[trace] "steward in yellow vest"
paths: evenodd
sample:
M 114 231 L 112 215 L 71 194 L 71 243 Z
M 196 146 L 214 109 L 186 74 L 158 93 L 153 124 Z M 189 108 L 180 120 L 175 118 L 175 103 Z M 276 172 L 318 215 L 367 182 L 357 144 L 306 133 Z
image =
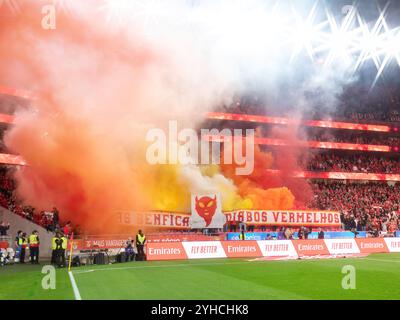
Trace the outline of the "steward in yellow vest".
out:
M 40 241 L 38 235 L 38 231 L 36 230 L 34 230 L 28 239 L 29 244 L 30 256 L 31 260 L 31 264 L 39 264 L 39 249 Z
M 144 252 L 144 247 L 146 240 L 146 238 L 142 231 L 143 230 L 139 230 L 137 236 L 136 234 L 136 239 L 137 255 L 137 260 L 143 261 L 141 260 L 146 260 L 146 256 Z
M 60 247 L 58 250 L 58 266 L 61 267 L 65 267 L 66 263 L 65 258 L 65 254 L 67 247 L 68 241 L 67 237 L 63 235 L 59 238 L 60 242 Z
M 52 243 L 51 241 L 52 247 L 51 264 L 53 264 L 53 265 L 57 263 L 57 241 L 60 237 L 60 234 L 57 232 L 55 236 L 52 239 Z
M 26 248 L 28 244 L 28 241 L 26 237 L 26 233 L 22 233 L 22 234 L 18 239 L 18 244 L 20 248 L 20 255 L 19 260 L 21 264 L 25 263 L 25 258 Z

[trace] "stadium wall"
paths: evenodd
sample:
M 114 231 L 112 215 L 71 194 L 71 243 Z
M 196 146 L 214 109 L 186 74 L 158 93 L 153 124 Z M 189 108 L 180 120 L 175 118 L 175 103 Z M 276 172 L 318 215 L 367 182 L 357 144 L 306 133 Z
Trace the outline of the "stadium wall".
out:
M 146 247 L 147 260 L 165 260 L 188 259 L 223 258 L 259 258 L 263 257 L 270 258 L 296 258 L 318 256 L 331 256 L 356 255 L 374 253 L 383 253 L 400 252 L 400 238 L 358 238 L 356 239 L 331 239 L 299 240 L 272 240 L 218 241 L 200 241 L 178 242 L 167 243 L 163 242 L 157 243 L 148 243 Z

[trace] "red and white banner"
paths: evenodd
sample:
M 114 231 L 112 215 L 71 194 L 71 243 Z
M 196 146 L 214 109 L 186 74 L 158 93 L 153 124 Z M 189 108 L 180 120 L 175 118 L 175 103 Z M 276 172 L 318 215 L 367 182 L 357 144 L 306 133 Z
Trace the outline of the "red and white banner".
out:
M 298 256 L 304 256 L 323 255 L 328 255 L 329 251 L 326 245 L 324 240 L 320 239 L 315 239 L 317 240 L 294 240 L 292 241 Z
M 358 238 L 356 239 L 355 239 L 359 249 L 361 253 L 378 253 L 389 252 L 389 250 L 384 239 L 382 238 Z
M 192 242 L 181 242 L 184 248 L 189 259 L 213 258 L 223 258 L 227 257 L 225 252 L 220 241 L 204 241 L 200 242 L 194 241 Z
M 389 252 L 400 252 L 400 238 L 384 238 L 385 241 L 388 248 Z
M 379 253 L 400 252 L 400 238 L 367 238 L 363 239 L 327 239 L 323 240 L 319 239 L 311 240 L 267 240 L 257 241 L 253 240 L 231 241 L 198 241 L 175 243 L 150 243 L 146 244 L 147 258 L 149 260 L 197 259 L 209 258 L 272 257 L 286 257 L 291 258 L 295 257 L 330 256 L 352 255 L 357 254 L 381 252 Z
M 226 218 L 226 222 L 236 222 L 241 221 L 247 224 L 255 225 L 278 226 L 282 225 L 287 226 L 298 226 L 302 225 L 318 227 L 325 226 L 335 227 L 341 225 L 340 216 L 340 212 L 330 211 L 294 210 L 281 211 L 263 210 L 237 210 L 235 211 L 223 212 Z M 119 211 L 117 215 L 119 223 L 125 225 L 130 225 L 146 227 L 177 229 L 190 229 L 190 214 L 184 213 L 164 212 L 160 211 L 154 212 L 137 213 L 126 211 Z M 208 223 L 206 222 L 201 226 L 203 227 Z M 212 223 L 210 221 L 209 228 Z
M 291 240 L 262 240 L 257 242 L 261 250 L 262 256 L 267 257 L 292 257 L 297 255 L 296 251 Z
M 117 219 L 120 224 L 125 225 L 160 228 L 177 229 L 190 229 L 189 223 L 190 215 L 189 213 L 179 213 L 164 211 L 135 212 L 132 211 L 118 211 L 117 214 Z
M 262 256 L 262 254 L 259 245 L 258 245 L 257 241 L 250 240 L 246 241 L 221 241 L 223 247 L 225 251 L 227 257 L 232 258 L 239 257 L 237 258 L 244 257 L 258 257 Z
M 124 248 L 126 245 L 127 238 L 123 239 L 74 239 L 73 244 L 73 245 L 74 250 L 84 250 L 105 249 L 109 249 Z
M 238 221 L 242 221 L 248 224 L 255 224 L 270 225 L 274 226 L 278 225 L 293 226 L 305 225 L 310 226 L 340 226 L 341 224 L 339 212 L 331 211 L 310 211 L 294 210 L 282 211 L 260 210 L 235 210 L 237 211 L 224 212 L 227 217 L 227 222 Z
M 184 248 L 182 242 L 175 242 L 171 243 L 155 243 L 147 244 L 147 253 L 148 260 L 172 260 L 187 259 L 188 257 Z
M 345 254 L 355 254 L 360 253 L 360 251 L 355 240 L 356 239 L 324 239 L 325 243 L 328 249 L 330 254 L 334 255 Z

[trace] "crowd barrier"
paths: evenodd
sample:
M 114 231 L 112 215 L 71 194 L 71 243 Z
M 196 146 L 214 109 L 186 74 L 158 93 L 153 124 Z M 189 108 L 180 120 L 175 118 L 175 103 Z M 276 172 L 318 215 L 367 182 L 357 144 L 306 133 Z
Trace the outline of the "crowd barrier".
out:
M 173 242 L 169 243 L 162 242 L 158 243 L 148 243 L 146 247 L 147 260 L 165 260 L 188 259 L 222 258 L 271 257 L 300 257 L 304 256 L 337 255 L 375 253 L 383 253 L 400 252 L 400 238 L 357 238 L 355 239 L 326 239 L 304 240 L 270 240 L 206 241 Z
M 271 237 L 277 240 L 284 240 L 279 238 L 279 232 L 245 232 L 246 240 L 270 240 L 267 238 Z M 354 238 L 354 233 L 350 231 L 327 231 L 323 234 L 325 239 L 343 238 Z M 226 240 L 239 240 L 240 232 L 229 232 L 226 236 Z M 308 234 L 308 239 L 318 239 L 319 232 L 314 231 Z M 357 231 L 357 238 L 367 238 L 367 231 Z M 298 232 L 294 232 L 293 237 L 294 239 L 298 238 Z

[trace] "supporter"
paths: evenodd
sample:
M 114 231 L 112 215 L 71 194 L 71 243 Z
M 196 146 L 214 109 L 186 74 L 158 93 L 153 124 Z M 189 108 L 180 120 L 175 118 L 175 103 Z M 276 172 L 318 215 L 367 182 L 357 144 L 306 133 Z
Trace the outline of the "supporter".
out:
M 71 230 L 71 223 L 69 220 L 65 225 L 62 230 L 64 235 L 67 235 L 65 236 L 69 237 Z
M 23 233 L 20 229 L 17 233 L 14 244 L 15 248 L 15 258 L 19 259 L 20 257 L 21 250 L 22 248 L 22 244 L 20 239 L 22 238 L 22 233 Z
M 58 225 L 59 223 L 59 212 L 57 208 L 55 207 L 54 206 L 52 211 L 53 215 L 53 223 L 54 227 Z
M 288 239 L 288 240 L 293 238 L 293 232 L 291 228 L 289 226 L 288 229 L 287 227 L 285 231 L 284 235 L 285 233 L 285 238 Z
M 246 223 L 241 220 L 240 219 L 238 223 L 239 231 L 245 231 L 245 232 L 247 231 L 247 227 Z
M 10 227 L 10 223 L 7 223 L 3 221 L 0 224 L 0 236 L 7 236 L 7 231 L 8 231 Z
M 299 227 L 297 234 L 298 239 L 301 239 L 299 240 L 303 239 L 304 234 L 303 231 L 303 227 Z
M 285 228 L 283 227 L 281 227 L 278 232 L 277 236 L 277 240 L 284 240 L 285 238 Z

